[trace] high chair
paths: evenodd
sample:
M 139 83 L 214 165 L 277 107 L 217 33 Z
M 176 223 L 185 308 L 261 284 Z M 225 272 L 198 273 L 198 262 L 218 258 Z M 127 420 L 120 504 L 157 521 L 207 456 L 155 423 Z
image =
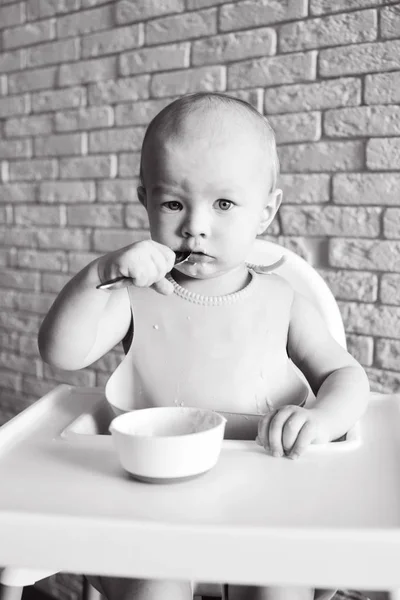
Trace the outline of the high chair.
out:
M 259 239 L 255 242 L 252 252 L 248 258 L 248 262 L 253 264 L 270 265 L 277 263 L 274 271 L 288 281 L 294 289 L 312 301 L 323 317 L 331 334 L 339 344 L 346 348 L 346 341 L 344 328 L 339 308 L 331 291 L 323 279 L 314 268 L 298 255 L 292 251 L 270 241 Z M 0 571 L 0 600 L 19 600 L 24 587 L 32 585 L 40 580 L 52 576 L 54 572 L 25 569 L 21 567 L 6 567 Z M 203 595 L 218 597 L 221 586 L 210 584 L 200 584 L 194 591 L 196 597 Z M 84 600 L 93 600 L 99 594 L 85 580 L 84 587 Z

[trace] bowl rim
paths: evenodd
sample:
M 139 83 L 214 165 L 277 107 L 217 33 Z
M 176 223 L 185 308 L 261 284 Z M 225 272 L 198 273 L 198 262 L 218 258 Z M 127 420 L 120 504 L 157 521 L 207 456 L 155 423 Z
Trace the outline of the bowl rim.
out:
M 149 407 L 138 409 L 133 409 L 115 417 L 111 422 L 109 426 L 109 430 L 111 434 L 116 433 L 128 437 L 138 437 L 142 439 L 171 439 L 191 437 L 206 433 L 221 426 L 221 425 L 225 426 L 227 419 L 216 410 L 198 407 L 182 406 L 162 406 L 160 407 Z M 154 409 L 158 410 L 159 409 L 179 409 L 184 411 L 188 409 L 215 414 L 219 417 L 220 422 L 213 426 L 207 429 L 179 435 L 160 435 L 154 436 L 146 434 L 131 433 L 123 432 L 115 427 L 115 422 L 119 420 L 121 421 L 129 415 L 137 411 L 153 411 Z

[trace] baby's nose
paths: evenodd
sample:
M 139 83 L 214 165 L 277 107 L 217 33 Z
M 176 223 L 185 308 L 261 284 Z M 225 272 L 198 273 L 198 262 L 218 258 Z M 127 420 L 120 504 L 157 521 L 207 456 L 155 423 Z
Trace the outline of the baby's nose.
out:
M 210 230 L 210 221 L 206 211 L 195 211 L 188 213 L 183 224 L 182 228 L 182 232 L 185 237 L 208 237 Z

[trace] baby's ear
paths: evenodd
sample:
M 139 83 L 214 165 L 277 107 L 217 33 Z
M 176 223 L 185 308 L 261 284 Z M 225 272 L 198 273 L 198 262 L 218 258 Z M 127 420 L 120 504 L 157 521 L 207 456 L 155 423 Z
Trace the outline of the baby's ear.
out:
M 137 189 L 137 193 L 138 199 L 143 206 L 147 209 L 147 199 L 146 190 L 143 186 L 139 186 Z
M 260 223 L 259 228 L 257 234 L 260 235 L 265 231 L 273 220 L 281 204 L 282 198 L 282 189 L 277 189 L 269 194 L 268 199 L 263 209 Z

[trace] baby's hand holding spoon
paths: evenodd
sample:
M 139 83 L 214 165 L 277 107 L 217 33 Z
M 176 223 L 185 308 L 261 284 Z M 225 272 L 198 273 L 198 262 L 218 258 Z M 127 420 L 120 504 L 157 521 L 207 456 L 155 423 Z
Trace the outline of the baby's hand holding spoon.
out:
M 130 245 L 105 255 L 98 263 L 99 278 L 101 282 L 96 288 L 110 290 L 118 289 L 132 284 L 138 287 L 151 287 L 161 294 L 167 295 L 173 293 L 173 286 L 164 276 L 173 269 L 174 266 L 183 262 L 189 257 L 190 252 L 175 252 L 168 247 L 152 240 L 144 240 Z

